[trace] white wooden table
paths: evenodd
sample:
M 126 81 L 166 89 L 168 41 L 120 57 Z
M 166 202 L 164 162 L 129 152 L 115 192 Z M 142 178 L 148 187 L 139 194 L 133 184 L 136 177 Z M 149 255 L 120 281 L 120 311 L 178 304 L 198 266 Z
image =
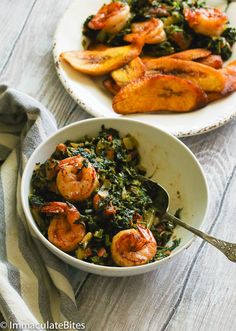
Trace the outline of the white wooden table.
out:
M 183 330 L 187 331 L 210 330 L 236 331 L 236 264 L 231 263 L 216 249 L 196 239 L 190 247 L 172 261 L 163 265 L 157 270 L 148 274 L 135 277 L 117 279 L 88 275 L 77 294 L 78 306 L 78 315 L 82 321 L 86 323 L 86 330 L 145 331 Z M 53 36 L 58 20 L 70 3 L 70 0 L 0 0 L 0 83 L 4 83 L 29 94 L 44 104 L 55 116 L 60 127 L 73 122 L 90 116 L 81 110 L 65 91 L 57 77 L 52 56 L 52 44 Z M 203 227 L 205 231 L 228 241 L 236 242 L 236 120 L 223 127 L 207 134 L 183 139 L 184 143 L 195 153 L 203 167 L 208 179 L 210 198 L 210 205 L 207 219 Z

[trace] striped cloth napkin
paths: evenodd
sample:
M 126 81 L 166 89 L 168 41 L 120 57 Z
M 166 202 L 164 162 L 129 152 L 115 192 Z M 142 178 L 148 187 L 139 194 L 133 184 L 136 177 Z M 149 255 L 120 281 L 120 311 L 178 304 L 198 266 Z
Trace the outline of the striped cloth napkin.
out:
M 34 237 L 30 233 L 22 210 L 19 192 L 22 172 L 27 160 L 35 149 L 43 140 L 57 129 L 55 120 L 52 116 L 39 102 L 20 92 L 0 84 L 0 309 L 5 319 L 2 329 L 12 328 L 13 322 L 16 330 L 32 330 L 34 325 L 36 330 L 58 329 L 55 323 L 66 323 L 63 328 L 59 324 L 59 329 L 75 329 L 75 323 L 78 330 L 84 328 L 83 321 L 79 320 L 74 293 L 82 283 L 86 274 L 67 265 L 52 254 Z M 80 322 L 82 326 L 78 327 Z

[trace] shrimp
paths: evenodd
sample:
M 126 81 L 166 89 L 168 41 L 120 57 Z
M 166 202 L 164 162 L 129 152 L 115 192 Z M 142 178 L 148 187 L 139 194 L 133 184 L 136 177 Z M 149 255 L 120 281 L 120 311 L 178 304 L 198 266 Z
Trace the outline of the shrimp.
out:
M 130 9 L 129 5 L 119 2 L 113 2 L 111 3 L 103 6 L 98 12 L 90 21 L 88 24 L 88 27 L 95 30 L 102 30 L 108 33 L 114 34 L 117 33 L 123 29 L 130 17 Z
M 59 169 L 56 180 L 57 186 L 59 192 L 65 199 L 73 202 L 85 200 L 85 199 L 89 198 L 93 191 L 97 188 L 98 184 L 98 180 L 96 171 L 92 165 L 84 158 L 79 155 L 77 156 L 69 157 L 60 161 L 58 165 Z
M 117 265 L 126 267 L 142 265 L 147 263 L 155 256 L 157 248 L 157 244 L 152 232 L 148 229 L 138 225 L 137 228 L 139 229 L 133 229 L 123 230 L 119 232 L 113 237 L 111 247 L 111 251 L 112 257 L 114 261 Z
M 215 8 L 207 9 L 202 8 L 196 9 L 185 8 L 184 15 L 186 20 L 191 28 L 197 33 L 208 36 L 213 37 L 218 37 L 221 35 L 225 28 L 226 22 L 227 24 L 228 19 L 225 13 L 224 13 L 219 9 Z
M 80 214 L 76 207 L 69 203 L 57 202 L 50 202 L 42 206 L 40 211 L 49 215 L 53 215 L 48 230 L 48 237 L 49 241 L 61 250 L 65 252 L 70 252 L 76 249 L 84 237 L 86 232 L 84 223 L 76 223 L 80 218 Z
M 135 39 L 140 38 L 144 38 L 144 43 L 149 44 L 158 44 L 166 40 L 166 34 L 165 34 L 163 22 L 159 19 L 155 18 L 152 18 L 147 21 L 142 22 L 138 23 L 134 23 L 131 25 L 131 29 L 132 33 L 130 34 L 125 35 L 124 40 L 132 43 Z

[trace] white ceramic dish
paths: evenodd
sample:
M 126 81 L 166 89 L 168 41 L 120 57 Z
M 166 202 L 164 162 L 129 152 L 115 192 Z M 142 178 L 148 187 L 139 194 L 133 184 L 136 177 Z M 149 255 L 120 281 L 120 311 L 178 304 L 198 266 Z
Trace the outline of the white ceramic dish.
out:
M 86 0 L 86 4 L 81 0 L 75 0 L 64 14 L 58 25 L 55 36 L 54 51 L 54 58 L 58 75 L 67 92 L 73 97 L 75 101 L 89 113 L 96 117 L 119 117 L 112 109 L 112 98 L 102 85 L 102 79 L 95 79 L 77 72 L 68 65 L 59 61 L 59 56 L 61 52 L 82 49 L 81 43 L 82 39 L 82 27 L 83 23 L 88 16 L 95 13 L 105 3 L 109 0 Z M 153 114 L 139 114 L 126 116 L 161 128 L 177 136 L 189 136 L 204 133 L 221 126 L 229 121 L 236 116 L 236 93 L 235 93 L 223 99 L 212 103 L 200 110 L 188 113 L 176 114 L 165 113 Z M 231 3 L 228 8 L 227 12 L 230 19 L 231 25 L 236 26 L 236 3 Z M 210 1 L 210 5 L 219 7 L 225 4 L 225 1 L 218 0 Z M 236 47 L 234 47 L 234 52 L 231 59 L 236 59 Z
M 85 135 L 93 136 L 98 134 L 102 124 L 106 127 L 111 127 L 116 129 L 123 135 L 129 133 L 135 137 L 139 143 L 139 150 L 141 157 L 141 163 L 147 170 L 147 175 L 153 174 L 153 179 L 156 180 L 166 188 L 170 194 L 171 202 L 170 207 L 170 211 L 174 212 L 179 208 L 183 208 L 182 217 L 195 227 L 200 228 L 206 214 L 208 197 L 206 180 L 199 164 L 197 160 L 187 147 L 176 138 L 155 127 L 128 119 L 121 118 L 113 119 L 105 119 L 101 118 L 78 122 L 68 126 L 60 130 L 40 145 L 31 156 L 25 168 L 22 180 L 21 193 L 23 207 L 29 226 L 33 232 L 48 249 L 64 261 L 76 267 L 85 271 L 106 276 L 129 276 L 144 273 L 155 269 L 161 264 L 174 257 L 190 244 L 193 238 L 193 234 L 179 227 L 176 228 L 174 234 L 181 239 L 180 247 L 179 245 L 170 256 L 162 260 L 142 266 L 132 267 L 109 267 L 96 265 L 79 260 L 61 251 L 49 242 L 40 232 L 34 220 L 30 211 L 28 199 L 30 191 L 30 183 L 33 170 L 36 163 L 45 161 L 55 149 L 56 145 L 69 139 L 75 141 L 81 138 Z

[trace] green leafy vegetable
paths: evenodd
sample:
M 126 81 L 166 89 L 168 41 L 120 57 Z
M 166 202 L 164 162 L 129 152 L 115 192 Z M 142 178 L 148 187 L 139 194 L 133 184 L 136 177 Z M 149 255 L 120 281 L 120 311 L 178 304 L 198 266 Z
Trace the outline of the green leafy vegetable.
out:
M 150 228 L 156 239 L 158 246 L 163 248 L 163 258 L 166 245 L 173 233 L 174 227 L 171 223 L 164 221 L 160 223 L 153 205 L 153 201 L 148 191 L 140 180 L 140 175 L 145 173 L 144 169 L 140 166 L 140 157 L 138 151 L 138 144 L 135 138 L 129 135 L 121 138 L 117 130 L 103 127 L 96 137 L 85 137 L 79 141 L 66 141 L 65 144 L 59 144 L 53 154 L 45 163 L 36 165 L 32 179 L 32 185 L 33 191 L 29 198 L 31 207 L 38 225 L 43 234 L 47 237 L 47 232 L 52 216 L 40 213 L 40 207 L 46 203 L 52 201 L 65 201 L 57 191 L 56 180 L 59 162 L 65 158 L 80 155 L 85 158 L 83 167 L 87 167 L 89 161 L 96 170 L 99 181 L 99 186 L 88 199 L 73 203 L 80 213 L 80 219 L 73 224 L 79 224 L 81 223 L 85 225 L 87 234 L 76 251 L 71 253 L 79 258 L 92 263 L 104 265 L 114 265 L 111 256 L 110 249 L 113 236 L 122 230 L 133 228 L 137 228 L 138 224 Z M 159 254 L 158 259 L 162 256 Z
M 131 32 L 131 24 L 137 22 L 142 22 L 154 17 L 162 20 L 164 24 L 164 28 L 167 38 L 167 40 L 159 44 L 148 45 L 146 44 L 143 49 L 143 54 L 157 57 L 174 53 L 182 50 L 194 48 L 205 48 L 211 50 L 213 54 L 217 54 L 222 56 L 223 60 L 227 60 L 232 55 L 232 46 L 236 40 L 236 30 L 227 25 L 224 31 L 220 37 L 210 37 L 198 34 L 190 28 L 187 21 L 185 20 L 184 13 L 185 8 L 191 8 L 195 9 L 200 8 L 208 8 L 205 1 L 195 0 L 194 1 L 188 0 L 164 0 L 160 1 L 154 0 L 116 0 L 112 2 L 118 1 L 128 4 L 130 7 L 131 17 L 123 29 L 119 33 L 113 34 L 106 33 L 102 30 L 94 30 L 89 28 L 88 24 L 93 15 L 89 16 L 86 20 L 84 24 L 83 34 L 86 39 L 83 44 L 86 48 L 93 44 L 102 43 L 111 46 L 119 46 L 127 44 L 123 39 L 123 37 Z

